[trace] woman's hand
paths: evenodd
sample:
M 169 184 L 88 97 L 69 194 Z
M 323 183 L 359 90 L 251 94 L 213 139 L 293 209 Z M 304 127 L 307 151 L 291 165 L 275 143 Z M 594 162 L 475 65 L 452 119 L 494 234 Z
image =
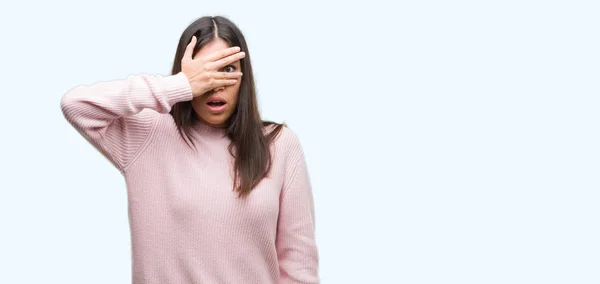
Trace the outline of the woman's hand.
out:
M 193 97 L 199 96 L 213 89 L 224 86 L 235 85 L 242 75 L 242 72 L 218 72 L 219 69 L 235 62 L 245 57 L 245 52 L 240 52 L 240 48 L 236 46 L 219 51 L 204 57 L 192 58 L 193 49 L 196 43 L 196 38 L 194 35 L 191 41 L 186 48 L 184 55 L 181 62 L 182 71 L 187 77 L 191 86 Z

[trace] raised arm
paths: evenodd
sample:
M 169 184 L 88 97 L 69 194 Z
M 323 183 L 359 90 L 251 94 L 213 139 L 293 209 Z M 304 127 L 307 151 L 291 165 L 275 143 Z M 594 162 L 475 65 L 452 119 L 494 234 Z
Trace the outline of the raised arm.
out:
M 88 141 L 115 165 L 122 172 L 128 167 L 129 163 L 142 147 L 149 136 L 157 113 L 168 113 L 175 103 L 193 99 L 189 81 L 183 72 L 174 75 L 166 76 L 145 74 L 131 75 L 126 79 L 100 82 L 89 85 L 81 85 L 73 88 L 63 95 L 61 101 L 61 109 L 67 121 Z M 143 111 L 147 109 L 153 111 Z
M 187 45 L 181 61 L 181 71 L 175 75 L 166 76 L 143 74 L 129 76 L 124 80 L 119 80 L 100 82 L 90 85 L 79 85 L 63 95 L 61 102 L 62 111 L 67 120 L 93 145 L 123 173 L 139 152 L 142 151 L 148 139 L 158 113 L 168 113 L 175 103 L 190 100 L 215 88 L 235 84 L 242 76 L 242 72 L 218 72 L 220 68 L 245 57 L 245 53 L 240 51 L 240 47 L 232 47 L 214 52 L 204 57 L 193 58 L 193 51 L 197 40 L 195 35 Z

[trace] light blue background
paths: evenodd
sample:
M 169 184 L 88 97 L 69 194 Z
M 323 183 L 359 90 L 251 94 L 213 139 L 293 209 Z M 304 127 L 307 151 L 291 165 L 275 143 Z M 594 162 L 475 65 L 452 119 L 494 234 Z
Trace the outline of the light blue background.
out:
M 295 3 L 248 1 L 43 1 L 13 2 L 0 7 L 2 78 L 0 212 L 0 283 L 130 283 L 130 245 L 125 185 L 121 175 L 64 120 L 58 104 L 62 95 L 76 85 L 123 78 L 135 72 L 169 74 L 179 35 L 190 22 L 204 15 L 226 15 L 239 25 L 249 42 L 263 118 L 287 123 L 298 134 L 306 153 L 314 189 L 317 218 L 317 234 L 323 283 L 578 283 L 600 283 L 600 137 L 599 133 L 600 7 L 597 1 L 452 1 L 362 2 L 306 1 Z

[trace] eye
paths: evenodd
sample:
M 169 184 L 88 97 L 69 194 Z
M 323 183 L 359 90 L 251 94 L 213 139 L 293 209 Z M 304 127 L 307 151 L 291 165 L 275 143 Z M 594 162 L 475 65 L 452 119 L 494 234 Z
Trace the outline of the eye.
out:
M 229 66 L 224 67 L 224 72 L 234 72 L 236 70 L 235 66 L 231 65 L 227 65 Z

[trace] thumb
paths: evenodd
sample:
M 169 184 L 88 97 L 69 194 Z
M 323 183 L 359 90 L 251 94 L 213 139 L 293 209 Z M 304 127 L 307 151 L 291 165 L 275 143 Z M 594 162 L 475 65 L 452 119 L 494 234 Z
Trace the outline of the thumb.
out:
M 192 59 L 192 55 L 194 47 L 195 47 L 196 42 L 196 38 L 197 37 L 193 36 L 190 42 L 187 46 L 183 57 L 185 59 Z

